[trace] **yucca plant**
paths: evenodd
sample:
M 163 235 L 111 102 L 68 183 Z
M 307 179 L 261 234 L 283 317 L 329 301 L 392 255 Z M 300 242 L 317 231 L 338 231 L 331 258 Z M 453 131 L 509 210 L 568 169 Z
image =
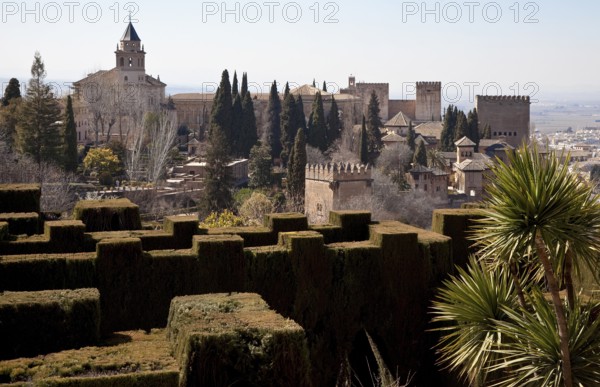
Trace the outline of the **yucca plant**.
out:
M 496 266 L 521 264 L 525 261 L 534 262 L 543 272 L 555 312 L 560 341 L 562 376 L 566 387 L 574 386 L 569 345 L 569 333 L 564 306 L 559 294 L 559 272 L 570 277 L 572 267 L 577 273 L 584 264 L 594 269 L 598 262 L 598 248 L 600 244 L 600 205 L 591 188 L 580 181 L 577 176 L 568 172 L 569 156 L 562 161 L 553 153 L 542 156 L 535 145 L 530 149 L 523 147 L 509 154 L 508 165 L 500 161 L 492 168 L 493 176 L 486 188 L 488 209 L 485 213 L 487 217 L 478 224 L 476 240 L 481 244 L 481 257 Z M 564 282 L 573 283 L 569 277 Z M 569 299 L 574 300 L 574 295 L 570 294 Z
M 502 371 L 504 376 L 494 385 L 499 387 L 546 386 L 561 386 L 564 379 L 564 369 L 562 363 L 561 345 L 556 317 L 552 307 L 538 288 L 531 292 L 531 311 L 516 311 L 508 308 L 504 310 L 509 319 L 497 322 L 498 334 L 508 338 L 497 352 L 503 361 L 491 367 L 489 371 Z M 599 305 L 590 303 L 583 305 L 577 301 L 573 308 L 566 309 L 573 380 L 573 384 L 579 386 L 600 386 L 600 320 L 592 313 Z
M 512 280 L 505 270 L 489 271 L 472 257 L 466 270 L 458 267 L 458 274 L 445 280 L 432 307 L 434 330 L 441 332 L 442 336 L 436 349 L 439 356 L 439 363 L 449 369 L 457 372 L 461 378 L 468 379 L 471 385 L 485 385 L 488 381 L 488 369 L 496 364 L 499 358 L 498 351 L 506 338 L 498 331 L 498 322 L 509 319 L 508 311 L 518 308 L 516 291 Z

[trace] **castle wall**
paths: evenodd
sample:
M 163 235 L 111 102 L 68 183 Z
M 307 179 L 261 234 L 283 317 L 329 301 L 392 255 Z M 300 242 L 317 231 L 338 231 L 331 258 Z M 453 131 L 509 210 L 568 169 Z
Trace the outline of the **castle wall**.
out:
M 400 112 L 402 112 L 413 120 L 417 119 L 416 118 L 416 100 L 389 100 L 389 109 L 388 107 L 389 118 L 393 117 Z
M 441 121 L 441 82 L 417 82 L 417 89 L 416 110 L 415 117 L 417 121 Z
M 475 106 L 477 109 L 479 120 L 479 126 L 482 130 L 486 125 L 490 125 L 493 140 L 494 139 L 501 139 L 510 145 L 516 147 L 520 146 L 523 142 L 527 142 L 529 137 L 530 115 L 530 98 L 527 96 L 476 96 L 476 101 Z

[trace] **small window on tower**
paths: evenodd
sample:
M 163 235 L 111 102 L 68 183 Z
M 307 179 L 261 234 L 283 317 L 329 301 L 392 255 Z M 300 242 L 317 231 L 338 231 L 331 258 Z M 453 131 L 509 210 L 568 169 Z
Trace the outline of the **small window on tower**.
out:
M 128 81 L 128 76 L 125 76 L 124 79 L 126 81 Z

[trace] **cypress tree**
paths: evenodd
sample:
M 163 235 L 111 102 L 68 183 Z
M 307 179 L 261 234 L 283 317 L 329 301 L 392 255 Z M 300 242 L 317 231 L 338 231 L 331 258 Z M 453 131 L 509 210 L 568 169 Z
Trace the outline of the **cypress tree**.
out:
M 427 166 L 427 154 L 425 146 L 424 141 L 420 141 L 414 154 L 413 162 L 416 166 L 417 165 Z
M 239 148 L 241 152 L 241 156 L 245 158 L 249 158 L 250 150 L 258 140 L 256 120 L 253 103 L 250 92 L 246 92 L 242 102 L 242 115 L 241 130 L 239 142 Z
M 325 92 L 327 92 L 327 86 L 325 81 L 323 81 L 322 91 Z
M 4 107 L 8 106 L 10 101 L 16 98 L 21 98 L 20 85 L 19 81 L 15 78 L 11 78 L 6 88 L 5 87 L 4 95 L 1 102 Z
M 411 120 L 409 123 L 409 127 L 407 133 L 407 144 L 413 152 L 416 150 L 416 146 L 415 142 L 416 138 L 416 133 L 414 130 L 413 125 Z
M 478 152 L 478 148 L 480 140 L 480 135 L 477 110 L 475 107 L 471 112 L 470 110 L 467 117 L 467 121 L 469 137 L 476 144 L 475 151 Z
M 447 151 L 449 152 L 454 150 L 454 131 L 455 127 L 454 120 L 453 105 L 449 105 L 444 116 L 443 123 L 443 128 L 441 133 L 440 146 L 441 151 Z
M 286 82 L 284 90 L 284 94 L 283 98 L 285 101 L 285 98 L 289 95 L 290 91 L 289 84 L 290 83 Z
M 226 137 L 219 126 L 213 128 L 211 135 L 208 140 L 205 171 L 204 188 L 200 204 L 201 215 L 207 215 L 214 211 L 218 212 L 230 207 L 232 202 L 231 187 L 231 180 L 227 166 L 230 160 L 227 150 L 228 146 L 226 142 Z
M 306 141 L 303 129 L 298 129 L 295 139 L 290 161 L 288 164 L 288 174 L 287 178 L 288 190 L 290 196 L 297 204 L 301 204 L 304 202 L 305 180 L 305 170 L 307 161 L 306 146 Z
M 284 99 L 281 117 L 281 161 L 283 166 L 287 165 L 291 149 L 293 145 L 294 138 L 299 126 L 297 121 L 296 102 L 294 96 L 288 92 Z
M 381 135 L 381 131 L 380 129 L 383 125 L 379 116 L 380 110 L 378 97 L 373 89 L 370 98 L 367 113 L 367 129 L 369 144 L 370 159 L 372 163 L 377 156 L 382 147 Z
M 43 82 L 46 76 L 45 66 L 40 55 L 37 51 L 30 71 L 32 76 L 29 82 L 27 92 L 18 114 L 16 130 L 17 134 L 17 146 L 22 153 L 31 155 L 36 163 L 49 162 L 61 163 L 62 159 L 61 155 L 62 147 L 59 125 L 57 123 L 62 118 L 58 102 L 53 95 L 49 86 Z
M 325 118 L 323 104 L 321 93 L 317 91 L 312 107 L 312 120 L 308 140 L 308 144 L 319 149 L 323 152 L 327 150 L 328 146 L 327 135 L 327 130 L 325 122 Z
M 363 114 L 361 130 L 359 140 L 359 144 L 358 148 L 359 152 L 358 156 L 361 163 L 367 165 L 369 162 L 368 137 L 366 125 L 366 119 Z
M 245 72 L 244 72 L 242 78 L 240 94 L 241 93 L 242 100 L 243 99 L 248 91 L 247 73 Z
M 238 84 L 237 73 L 235 70 L 234 73 L 232 84 L 232 98 L 235 99 L 239 92 L 238 91 Z
M 210 136 L 217 126 L 221 131 L 225 139 L 225 145 L 228 152 L 231 152 L 232 128 L 232 118 L 233 112 L 231 90 L 228 71 L 224 70 L 222 74 L 221 82 L 214 99 L 211 114 L 211 125 L 209 134 Z
M 232 136 L 231 140 L 233 153 L 235 157 L 243 157 L 244 153 L 244 148 L 242 142 L 243 138 L 242 137 L 243 113 L 242 102 L 240 94 L 235 93 L 235 96 L 232 108 Z
M 466 136 L 468 137 L 469 133 L 468 132 L 469 128 L 468 126 L 467 119 L 463 111 L 459 111 L 457 117 L 456 125 L 455 130 L 454 142 L 455 142 Z
M 64 167 L 67 172 L 74 172 L 77 170 L 78 162 L 77 141 L 76 126 L 75 122 L 71 96 L 67 96 L 67 102 L 64 125 Z
M 270 146 L 271 150 L 272 159 L 278 158 L 281 153 L 281 124 L 280 120 L 281 110 L 281 102 L 277 90 L 276 81 L 274 81 L 271 87 L 270 92 L 267 111 L 267 125 L 265 134 L 266 136 L 266 143 Z
M 267 145 L 258 141 L 252 148 L 250 151 L 249 166 L 249 188 L 268 188 L 271 184 L 271 152 Z
M 328 145 L 331 146 L 336 140 L 340 138 L 341 134 L 342 126 L 341 122 L 339 118 L 339 109 L 336 100 L 332 94 L 332 98 L 331 107 L 329 113 L 327 117 L 327 133 Z
M 482 138 L 487 139 L 491 139 L 492 137 L 491 126 L 488 124 L 486 124 L 483 131 Z
M 313 77 L 312 86 L 312 87 L 316 88 L 316 82 L 314 78 Z
M 305 132 L 305 136 L 307 136 L 306 116 L 305 116 L 303 100 L 301 95 L 298 95 L 298 96 L 296 100 L 297 105 L 296 110 L 297 117 L 296 120 L 298 127 L 303 129 Z

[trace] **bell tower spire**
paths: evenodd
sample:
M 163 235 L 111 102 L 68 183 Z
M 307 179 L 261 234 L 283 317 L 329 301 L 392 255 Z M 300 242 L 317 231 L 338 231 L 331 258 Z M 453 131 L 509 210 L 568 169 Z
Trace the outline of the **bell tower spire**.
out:
M 116 67 L 120 70 L 127 73 L 132 73 L 131 75 L 127 74 L 125 80 L 128 81 L 142 80 L 141 76 L 145 76 L 145 57 L 146 53 L 142 44 L 140 38 L 131 21 L 131 15 L 129 15 L 130 20 L 126 29 L 115 52 L 116 56 Z

